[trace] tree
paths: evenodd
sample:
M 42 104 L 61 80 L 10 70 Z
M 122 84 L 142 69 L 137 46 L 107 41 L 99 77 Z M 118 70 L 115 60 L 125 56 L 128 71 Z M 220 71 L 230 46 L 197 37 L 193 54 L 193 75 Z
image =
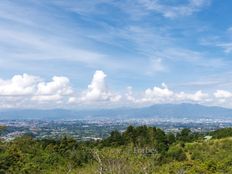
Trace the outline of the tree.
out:
M 169 145 L 170 145 L 176 142 L 176 138 L 174 134 L 170 132 L 170 133 L 167 134 L 167 140 Z
M 193 140 L 193 136 L 191 130 L 187 128 L 183 128 L 185 129 L 182 129 L 180 133 L 177 133 L 177 138 L 176 136 L 177 140 L 184 142 L 191 142 Z

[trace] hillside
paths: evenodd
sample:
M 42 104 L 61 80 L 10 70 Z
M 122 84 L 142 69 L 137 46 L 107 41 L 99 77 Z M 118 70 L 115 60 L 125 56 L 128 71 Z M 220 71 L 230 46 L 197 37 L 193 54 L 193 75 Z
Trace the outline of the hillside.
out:
M 136 127 L 129 126 L 125 132 L 121 133 L 117 131 L 113 131 L 109 137 L 101 141 L 78 142 L 71 138 L 66 136 L 61 139 L 45 139 L 37 140 L 27 136 L 20 137 L 10 142 L 6 142 L 0 141 L 0 174 L 10 173 L 25 174 L 27 173 L 34 174 L 77 174 L 132 174 L 136 173 L 161 174 L 195 174 L 232 173 L 232 129 L 228 128 L 213 132 L 202 134 L 192 132 L 188 129 L 184 129 L 179 133 L 175 135 L 171 133 L 164 133 L 160 128 L 142 126 Z M 205 140 L 205 135 L 212 135 L 212 140 Z

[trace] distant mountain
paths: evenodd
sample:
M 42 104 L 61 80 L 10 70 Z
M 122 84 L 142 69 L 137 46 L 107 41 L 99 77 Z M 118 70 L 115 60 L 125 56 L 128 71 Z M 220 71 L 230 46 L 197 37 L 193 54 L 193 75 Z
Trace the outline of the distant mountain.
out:
M 38 109 L 7 109 L 3 110 L 0 110 L 0 119 L 21 119 L 62 119 L 74 117 L 76 116 L 76 112 L 71 110 L 59 109 L 42 110 Z
M 0 119 L 51 119 L 49 120 L 56 119 L 79 119 L 90 118 L 88 119 L 95 118 L 122 118 L 120 119 L 129 118 L 161 118 L 159 119 L 166 118 L 164 119 L 171 118 L 187 118 L 192 119 L 207 118 L 211 118 L 232 119 L 232 109 L 225 108 L 213 106 L 207 106 L 196 104 L 192 104 L 184 103 L 182 104 L 159 104 L 141 108 L 123 108 L 109 109 L 87 110 L 76 110 L 54 109 L 49 110 L 27 109 L 14 109 L 0 110 Z

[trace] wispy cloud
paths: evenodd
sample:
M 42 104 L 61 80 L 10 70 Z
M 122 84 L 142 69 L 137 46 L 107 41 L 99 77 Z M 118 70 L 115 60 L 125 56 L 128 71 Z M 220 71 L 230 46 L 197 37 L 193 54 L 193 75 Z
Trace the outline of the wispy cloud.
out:
M 209 0 L 190 0 L 184 5 L 167 5 L 162 2 L 163 1 L 153 0 L 139 0 L 139 3 L 145 7 L 145 9 L 151 11 L 156 12 L 161 14 L 165 17 L 170 18 L 174 18 L 182 16 L 187 16 L 192 15 L 192 14 L 201 10 L 206 6 L 207 6 L 211 3 L 210 2 Z
M 156 13 L 160 14 L 164 17 L 169 18 L 174 18 L 182 16 L 187 16 L 192 15 L 192 14 L 202 10 L 204 8 L 210 5 L 211 0 L 189 0 L 184 4 L 171 4 L 171 5 L 160 0 L 135 0 L 117 1 L 107 0 L 109 1 L 104 0 L 96 1 L 80 1 L 76 2 L 71 0 L 72 1 L 64 2 L 58 2 L 54 1 L 57 5 L 61 5 L 71 10 L 83 15 L 91 13 L 94 14 L 98 13 L 102 13 L 104 12 L 98 10 L 104 5 L 110 5 L 110 6 L 118 8 L 128 14 L 133 18 L 131 19 L 138 19 L 139 17 L 143 17 L 149 14 L 150 13 Z
M 232 41 L 221 39 L 223 38 L 215 37 L 217 38 L 213 37 L 211 38 L 207 38 L 201 39 L 201 44 L 206 46 L 217 47 L 221 49 L 226 53 L 231 53 L 232 51 Z
M 231 53 L 232 51 L 232 28 L 231 27 L 227 28 L 227 29 L 223 31 L 222 30 L 220 34 L 212 36 L 202 38 L 200 41 L 201 44 L 207 46 L 216 47 L 220 48 L 227 54 Z

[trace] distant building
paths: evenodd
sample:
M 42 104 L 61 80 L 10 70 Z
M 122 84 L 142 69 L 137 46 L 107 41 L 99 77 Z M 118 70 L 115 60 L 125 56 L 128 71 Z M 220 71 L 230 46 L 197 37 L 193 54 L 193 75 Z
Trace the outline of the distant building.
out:
M 203 138 L 207 141 L 213 138 L 211 137 L 213 136 L 206 136 Z

